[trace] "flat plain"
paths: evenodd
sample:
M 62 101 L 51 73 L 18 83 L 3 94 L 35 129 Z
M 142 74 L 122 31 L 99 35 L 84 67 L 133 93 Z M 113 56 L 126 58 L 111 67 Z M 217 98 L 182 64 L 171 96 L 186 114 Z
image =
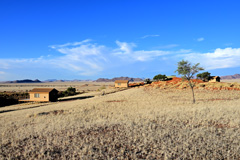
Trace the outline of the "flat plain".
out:
M 0 138 L 1 145 L 0 150 L 0 159 L 240 159 L 240 133 L 240 91 L 232 90 L 215 90 L 195 89 L 196 99 L 196 103 L 192 104 L 192 94 L 190 89 L 163 89 L 151 87 L 141 87 L 137 88 L 132 88 L 114 93 L 105 95 L 97 94 L 91 98 L 60 102 L 8 106 L 3 109 L 8 111 L 0 113 L 0 129 L 1 133 Z M 108 92 L 109 87 L 98 92 L 104 91 Z M 89 95 L 94 92 L 84 93 Z
M 220 81 L 222 82 L 226 82 L 231 83 L 235 82 L 240 83 L 240 79 L 224 79 Z
M 64 91 L 65 90 L 69 87 L 73 87 L 76 88 L 77 91 L 93 91 L 98 89 L 104 86 L 108 87 L 109 86 L 114 86 L 114 82 L 99 82 L 87 81 L 83 81 L 81 82 L 55 82 L 37 83 L 0 83 L 0 92 L 9 91 L 21 92 L 25 92 L 30 90 L 34 88 L 55 88 L 60 91 Z

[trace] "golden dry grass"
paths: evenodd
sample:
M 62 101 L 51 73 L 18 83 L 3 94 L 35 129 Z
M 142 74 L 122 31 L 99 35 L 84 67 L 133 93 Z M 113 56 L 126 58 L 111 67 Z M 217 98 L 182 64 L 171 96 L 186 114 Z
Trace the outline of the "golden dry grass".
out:
M 56 82 L 38 83 L 0 83 L 0 92 L 6 91 L 10 91 L 23 92 L 31 90 L 34 88 L 55 88 L 60 91 L 64 91 L 65 90 L 69 87 L 73 87 L 76 88 L 77 91 L 89 91 L 87 90 L 93 91 L 98 89 L 104 86 L 108 87 L 109 86 L 114 86 L 114 82 L 93 82 L 85 81 L 87 82 L 82 81 L 84 82 Z
M 240 79 L 224 79 L 220 81 L 223 82 L 234 83 L 235 82 L 240 83 Z
M 98 95 L 92 98 L 67 102 L 60 102 L 34 108 L 13 111 L 0 114 L 1 125 L 0 123 L 1 138 L 0 159 L 110 159 L 217 159 L 240 159 L 240 146 L 239 148 L 240 138 L 240 91 L 218 91 L 196 90 L 196 104 L 192 104 L 191 99 L 191 91 L 187 89 L 183 90 L 146 88 L 141 88 L 135 88 L 103 96 Z

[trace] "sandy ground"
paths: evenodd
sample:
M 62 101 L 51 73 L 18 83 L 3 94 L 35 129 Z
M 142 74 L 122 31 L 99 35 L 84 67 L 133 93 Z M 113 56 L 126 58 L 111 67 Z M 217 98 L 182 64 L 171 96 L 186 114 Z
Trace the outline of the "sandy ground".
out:
M 235 159 L 239 159 L 240 147 L 239 148 L 240 138 L 240 91 L 219 91 L 195 90 L 196 98 L 196 104 L 192 104 L 191 93 L 189 89 L 182 90 L 149 88 L 141 87 L 139 88 L 134 88 L 102 96 L 100 94 L 90 98 L 52 103 L 34 104 L 24 106 L 22 109 L 14 109 L 15 105 L 4 108 L 12 111 L 0 113 L 0 129 L 1 133 L 0 137 L 1 143 L 0 154 L 0 158 L 35 159 L 124 159 Z M 32 105 L 39 105 L 34 107 L 28 107 Z

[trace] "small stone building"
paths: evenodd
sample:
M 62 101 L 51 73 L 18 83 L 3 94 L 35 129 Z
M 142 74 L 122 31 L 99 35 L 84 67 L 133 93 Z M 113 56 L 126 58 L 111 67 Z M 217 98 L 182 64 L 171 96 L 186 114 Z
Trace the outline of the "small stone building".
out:
M 116 80 L 115 83 L 115 87 L 118 88 L 128 88 L 129 84 L 129 81 L 127 80 Z
M 57 101 L 58 97 L 58 91 L 54 88 L 35 88 L 30 91 L 29 92 L 30 97 L 29 101 L 38 101 L 47 102 L 51 101 L 52 102 Z
M 210 82 L 220 82 L 220 78 L 221 79 L 219 76 L 210 76 L 209 81 Z

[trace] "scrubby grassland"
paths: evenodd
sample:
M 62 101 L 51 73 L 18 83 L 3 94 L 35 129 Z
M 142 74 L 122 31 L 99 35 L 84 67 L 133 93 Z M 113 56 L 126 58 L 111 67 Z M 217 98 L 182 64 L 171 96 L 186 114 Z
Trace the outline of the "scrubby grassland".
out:
M 229 82 L 227 83 L 235 82 L 240 83 L 240 79 L 224 79 L 220 81 L 223 82 Z
M 76 91 L 93 91 L 98 89 L 102 87 L 103 86 L 114 86 L 114 82 L 92 82 L 88 81 L 84 82 L 84 81 L 82 82 L 53 82 L 35 83 L 0 83 L 0 92 L 9 91 L 22 92 L 26 92 L 33 89 L 34 88 L 54 88 L 58 90 L 59 91 L 64 91 L 69 87 L 77 88 L 76 89 Z
M 240 159 L 240 115 L 240 92 L 232 90 L 231 91 L 219 90 L 214 91 L 204 90 L 196 90 L 196 104 L 192 104 L 191 90 L 162 89 L 149 87 L 145 88 L 135 88 L 103 96 L 97 96 L 92 98 L 67 102 L 55 103 L 41 107 L 2 113 L 0 115 L 0 127 L 1 135 L 0 159 L 16 158 L 17 159 L 109 159 L 113 158 L 122 159 Z

